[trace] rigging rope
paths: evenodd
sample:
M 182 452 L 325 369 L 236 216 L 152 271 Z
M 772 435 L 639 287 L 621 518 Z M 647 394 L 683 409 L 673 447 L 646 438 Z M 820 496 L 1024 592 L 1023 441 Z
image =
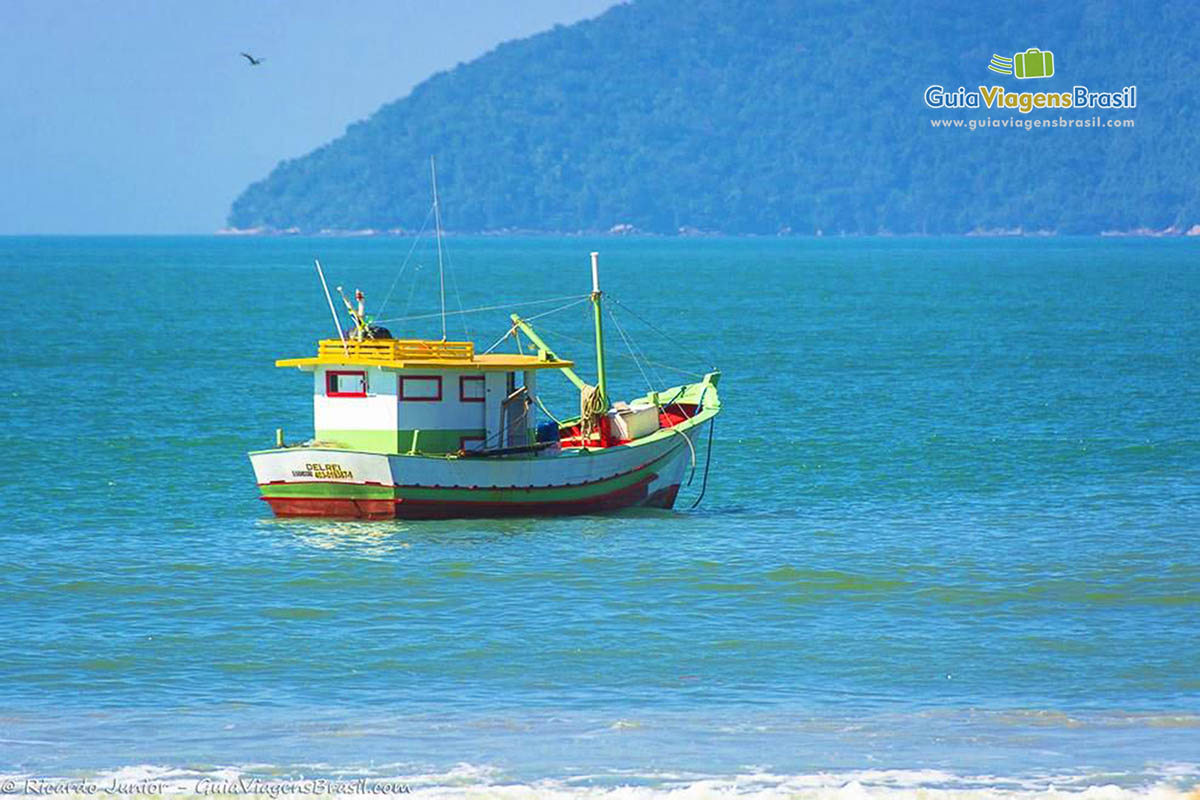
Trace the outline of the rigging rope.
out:
M 663 369 L 681 374 L 692 378 L 703 377 L 704 374 L 644 358 L 644 363 Z M 541 326 L 540 325 L 540 329 L 556 337 L 562 338 L 586 346 L 593 346 L 595 342 L 590 342 Z M 625 354 L 618 352 L 610 354 L 617 358 L 624 359 L 629 358 Z
M 548 311 L 540 313 L 524 319 L 527 322 L 551 315 L 580 304 L 584 303 L 590 299 L 590 295 L 584 295 L 573 301 L 564 305 Z
M 445 253 L 446 269 L 450 276 L 460 314 L 462 317 L 463 328 L 466 340 L 470 340 L 471 338 L 465 314 L 463 314 L 463 306 L 455 272 L 452 264 L 448 245 L 443 241 L 442 246 Z
M 628 339 L 623 329 L 610 308 L 609 307 L 608 312 L 610 317 L 617 329 L 637 368 L 646 382 L 649 393 L 653 394 L 656 390 L 649 377 L 643 368 Z
M 488 348 L 482 353 L 485 355 L 490 353 L 510 336 L 511 336 L 516 329 L 514 325 L 507 331 Z
M 634 351 L 634 356 L 640 356 L 642 360 L 648 367 L 656 384 L 661 387 L 665 387 L 667 382 L 659 371 L 654 368 L 654 363 L 648 357 L 636 338 L 630 336 L 630 343 Z
M 428 224 L 429 220 L 433 212 L 432 204 L 426 216 L 426 217 L 414 239 L 409 251 L 404 260 L 399 271 L 394 279 L 390 288 L 379 308 L 377 314 L 382 314 L 384 309 L 389 301 L 400 278 L 403 274 L 420 238 Z
M 606 410 L 604 403 L 605 398 L 601 395 L 597 386 L 586 384 L 580 389 L 580 426 L 581 440 L 585 442 L 590 440 L 591 435 L 597 431 L 599 419 Z
M 539 395 L 534 395 L 534 399 L 538 405 L 546 415 L 561 427 L 563 427 L 564 423 L 551 413 L 542 402 Z
M 408 295 L 403 313 L 406 315 L 411 305 L 418 283 L 417 277 L 423 266 L 418 263 L 414 268 L 414 276 L 411 282 L 410 291 Z
M 574 300 L 581 299 L 579 295 L 571 295 L 537 300 L 477 307 L 456 312 L 447 312 L 447 316 L 458 314 L 466 314 L 505 309 L 530 305 L 536 305 L 567 300 Z M 375 320 L 376 324 L 426 319 L 440 317 L 441 313 L 437 313 L 406 316 Z M 585 295 L 582 299 L 587 299 L 591 295 Z
M 643 323 L 652 330 L 669 341 L 687 351 L 699 360 L 709 364 L 714 364 L 713 360 L 708 356 L 679 341 L 654 325 L 631 309 L 626 306 L 615 296 L 609 295 L 610 299 Z
M 586 295 L 557 308 L 528 317 L 523 321 L 527 322 L 557 313 L 566 309 L 587 301 L 591 297 Z M 492 344 L 483 354 L 487 354 L 491 352 L 510 336 L 517 336 L 518 349 L 520 350 L 520 341 L 518 331 L 518 326 L 514 324 L 509 328 L 507 332 Z

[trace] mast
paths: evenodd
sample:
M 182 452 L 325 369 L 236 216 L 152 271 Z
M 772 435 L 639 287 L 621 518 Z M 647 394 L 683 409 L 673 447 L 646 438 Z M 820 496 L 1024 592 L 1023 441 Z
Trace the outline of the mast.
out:
M 594 314 L 598 380 L 597 385 L 604 409 L 607 409 L 609 405 L 608 401 L 604 346 L 602 324 L 601 302 L 602 294 L 599 287 L 598 270 L 598 252 L 592 251 L 591 260 L 593 287 L 591 298 L 594 309 Z
M 433 194 L 433 208 L 434 212 L 438 261 L 441 304 L 442 341 L 447 341 L 445 298 L 445 290 L 442 245 L 442 233 L 436 179 L 435 157 L 431 155 L 430 159 Z

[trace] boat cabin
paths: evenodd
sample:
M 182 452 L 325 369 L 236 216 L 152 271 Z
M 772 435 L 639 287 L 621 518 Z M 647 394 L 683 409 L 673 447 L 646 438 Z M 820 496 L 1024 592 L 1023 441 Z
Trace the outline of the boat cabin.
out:
M 539 370 L 571 368 L 572 362 L 558 359 L 552 355 L 476 354 L 471 342 L 384 339 L 350 340 L 321 340 L 316 357 L 277 360 L 279 367 L 295 367 L 312 374 L 315 443 L 381 453 L 450 453 L 522 447 L 533 444 L 537 425 L 536 382 Z

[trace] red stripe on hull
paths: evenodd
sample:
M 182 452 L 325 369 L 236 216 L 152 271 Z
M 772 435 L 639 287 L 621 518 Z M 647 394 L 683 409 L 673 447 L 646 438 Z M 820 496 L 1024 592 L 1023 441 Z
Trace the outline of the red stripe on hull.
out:
M 451 503 L 425 500 L 398 499 L 395 514 L 396 518 L 413 519 L 434 519 L 484 517 L 536 516 L 558 516 L 588 514 L 614 510 L 638 504 L 648 498 L 647 487 L 657 476 L 650 475 L 635 484 L 609 493 L 585 499 L 543 502 L 467 502 L 459 501 Z
M 376 500 L 325 498 L 264 498 L 277 516 L 347 518 L 378 520 L 397 518 L 417 519 L 480 518 L 522 516 L 560 516 L 590 514 L 616 510 L 637 505 L 668 509 L 672 508 L 679 489 L 678 483 L 649 494 L 646 488 L 657 477 L 652 475 L 637 484 L 596 497 L 578 500 L 547 502 L 447 502 L 422 500 Z
M 378 520 L 391 519 L 395 517 L 395 501 L 388 499 L 311 498 L 263 497 L 277 517 L 321 517 Z
M 666 509 L 672 509 L 680 488 L 680 484 L 675 484 L 659 490 L 648 496 L 645 501 L 641 503 L 642 506 Z

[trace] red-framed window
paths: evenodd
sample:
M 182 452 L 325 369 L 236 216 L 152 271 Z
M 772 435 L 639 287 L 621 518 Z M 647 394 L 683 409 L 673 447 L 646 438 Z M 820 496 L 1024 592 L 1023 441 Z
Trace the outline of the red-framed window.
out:
M 459 398 L 462 403 L 481 403 L 485 401 L 485 380 L 483 376 L 460 376 L 459 381 Z
M 464 451 L 475 449 L 482 449 L 485 442 L 485 437 L 479 436 L 462 436 L 460 439 L 460 449 Z
M 438 402 L 442 400 L 442 380 L 441 376 L 416 375 L 406 376 L 401 375 L 399 379 L 399 400 L 414 402 Z
M 343 371 L 331 370 L 326 372 L 326 395 L 330 397 L 367 397 L 367 380 L 365 371 Z

